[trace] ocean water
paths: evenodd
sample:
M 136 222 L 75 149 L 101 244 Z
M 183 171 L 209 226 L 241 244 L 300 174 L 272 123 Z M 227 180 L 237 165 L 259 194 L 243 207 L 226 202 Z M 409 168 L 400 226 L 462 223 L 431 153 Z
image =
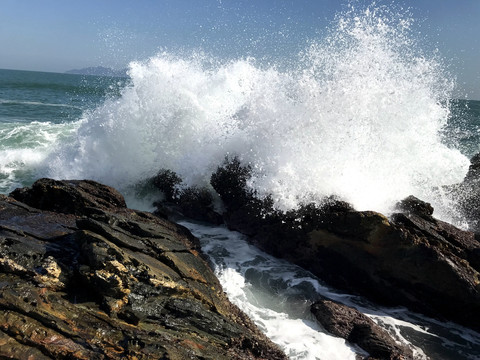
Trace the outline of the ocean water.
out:
M 254 58 L 219 59 L 199 51 L 188 54 L 161 53 L 143 61 L 131 62 L 127 79 L 5 70 L 0 70 L 0 193 L 8 193 L 17 187 L 29 185 L 39 177 L 93 179 L 115 187 L 122 191 L 131 207 L 151 210 L 155 194 L 142 189 L 142 184 L 162 167 L 176 171 L 187 185 L 209 186 L 210 175 L 226 156 L 235 156 L 253 168 L 253 176 L 248 185 L 261 196 L 271 194 L 280 209 L 287 209 L 334 194 L 350 202 L 359 210 L 375 210 L 388 214 L 397 201 L 412 194 L 433 204 L 436 216 L 445 220 L 462 219 L 447 199 L 439 198 L 433 187 L 461 182 L 468 169 L 470 157 L 480 151 L 480 100 L 454 100 L 455 83 L 444 60 L 434 51 L 426 51 L 409 15 L 371 7 L 361 10 L 349 10 L 334 19 L 326 36 L 310 40 L 296 57 L 276 63 Z M 357 307 L 414 349 L 418 359 L 475 359 L 480 357 L 480 335 L 453 324 L 440 323 L 402 309 L 385 309 L 327 287 L 318 279 L 298 268 L 270 257 L 249 246 L 242 237 L 221 227 L 213 228 L 185 222 L 202 241 L 230 298 L 249 314 L 266 334 L 282 346 L 292 359 L 354 359 L 354 353 L 350 345 L 323 332 L 307 312 L 308 306 L 321 294 Z
M 219 279 L 230 300 L 242 309 L 272 341 L 281 346 L 290 359 L 301 360 L 338 360 L 355 359 L 355 353 L 362 353 L 361 349 L 353 347 L 342 339 L 331 336 L 317 323 L 309 311 L 310 305 L 318 299 L 320 295 L 353 307 L 360 311 L 385 329 L 397 341 L 409 347 L 413 352 L 415 360 L 453 360 L 468 359 L 472 360 L 480 358 L 480 334 L 456 324 L 442 322 L 412 312 L 405 308 L 386 308 L 371 303 L 360 297 L 335 290 L 310 273 L 299 267 L 273 257 L 248 244 L 246 237 L 238 233 L 229 231 L 224 228 L 215 228 L 187 221 L 180 223 L 187 227 L 201 240 L 202 248 L 212 261 Z
M 17 187 L 30 184 L 39 177 L 47 174 L 47 157 L 63 144 L 70 142 L 80 125 L 82 120 L 86 118 L 89 112 L 93 110 L 108 98 L 119 96 L 128 79 L 94 77 L 64 74 L 9 70 L 0 70 L 0 193 L 7 193 Z

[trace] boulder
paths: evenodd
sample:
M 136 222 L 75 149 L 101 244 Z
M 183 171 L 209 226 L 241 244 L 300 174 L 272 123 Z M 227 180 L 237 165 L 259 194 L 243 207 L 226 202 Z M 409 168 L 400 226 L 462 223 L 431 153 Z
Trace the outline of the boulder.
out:
M 67 180 L 61 181 L 44 178 L 36 181 L 31 188 L 18 188 L 9 195 L 19 201 L 41 210 L 48 210 L 62 213 L 78 215 L 87 215 L 91 208 L 96 208 L 104 210 L 115 208 L 125 208 L 126 204 L 122 195 L 116 190 L 110 187 L 104 185 L 99 187 L 97 182 L 86 180 Z
M 457 207 L 464 217 L 464 219 L 468 224 L 470 231 L 474 232 L 480 236 L 480 153 L 473 157 L 467 174 L 462 183 L 449 186 L 443 187 L 442 191 L 448 196 Z
M 56 181 L 42 178 L 30 188 L 15 190 L 10 197 L 0 195 L 0 358 L 25 359 L 286 359 L 285 355 L 260 332 L 244 313 L 228 301 L 220 284 L 201 253 L 198 240 L 185 228 L 148 213 L 127 209 L 121 195 L 112 188 L 90 181 Z
M 464 182 L 476 181 L 480 180 L 480 153 L 478 153 L 471 158 L 470 163 L 469 169 L 466 176 L 464 180 Z
M 411 214 L 426 218 L 427 220 L 431 219 L 432 213 L 433 215 L 434 210 L 430 203 L 427 203 L 411 195 L 399 202 L 396 206 L 397 210 L 398 210 L 404 213 Z
M 170 170 L 162 169 L 157 174 L 150 182 L 153 186 L 162 192 L 164 196 L 163 200 L 155 202 L 156 209 L 155 214 L 172 220 L 176 220 L 183 217 L 187 217 L 199 221 L 218 225 L 223 223 L 223 217 L 215 210 L 213 194 L 208 188 L 188 187 L 182 185 L 183 181 L 176 173 Z
M 429 315 L 451 320 L 476 329 L 480 329 L 480 272 L 479 264 L 480 244 L 472 232 L 464 231 L 432 217 L 433 207 L 411 196 L 398 204 L 398 212 L 392 215 L 390 219 L 381 214 L 371 211 L 356 211 L 348 204 L 336 198 L 326 198 L 322 205 L 309 204 L 285 213 L 276 211 L 268 200 L 259 200 L 245 187 L 246 181 L 218 181 L 219 178 L 234 179 L 238 173 L 244 180 L 249 168 L 236 165 L 224 164 L 212 177 L 212 185 L 223 199 L 227 213 L 224 217 L 229 227 L 249 235 L 252 242 L 268 253 L 283 258 L 301 266 L 338 288 L 359 294 L 379 303 L 392 306 L 406 306 Z M 229 190 L 228 186 L 238 186 Z
M 370 354 L 368 359 L 389 360 L 404 360 L 413 358 L 412 350 L 400 344 L 396 343 L 389 333 L 378 325 L 368 317 L 357 310 L 334 301 L 326 299 L 322 299 L 311 305 L 311 311 L 326 330 L 336 336 L 343 338 L 349 342 L 357 345 Z

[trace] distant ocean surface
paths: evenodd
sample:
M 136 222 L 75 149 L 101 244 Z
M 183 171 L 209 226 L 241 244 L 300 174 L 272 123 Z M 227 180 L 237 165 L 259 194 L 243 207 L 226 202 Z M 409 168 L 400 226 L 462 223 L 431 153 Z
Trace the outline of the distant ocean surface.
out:
M 43 162 L 49 153 L 63 142 L 67 142 L 78 127 L 80 121 L 88 112 L 94 109 L 107 99 L 120 96 L 120 91 L 125 85 L 128 79 L 54 73 L 12 70 L 0 70 L 0 192 L 7 193 L 17 186 L 29 185 L 40 176 L 45 175 L 46 166 Z
M 351 203 L 359 210 L 375 210 L 388 214 L 395 202 L 411 194 L 433 204 L 436 216 L 448 221 L 458 217 L 443 199 L 436 198 L 432 187 L 461 182 L 468 169 L 470 158 L 480 151 L 480 101 L 452 99 L 454 83 L 438 58 L 423 51 L 411 36 L 408 18 L 387 13 L 367 11 L 340 15 L 324 39 L 311 41 L 297 59 L 286 64 L 272 64 L 249 58 L 218 60 L 199 52 L 184 57 L 164 52 L 142 62 L 132 62 L 126 78 L 6 70 L 0 70 L 0 193 L 6 194 L 18 187 L 31 185 L 39 177 L 91 179 L 116 187 L 126 196 L 129 206 L 150 211 L 155 195 L 142 185 L 162 168 L 174 170 L 189 185 L 208 186 L 210 176 L 227 156 L 235 156 L 253 168 L 253 176 L 248 185 L 260 196 L 271 195 L 279 209 L 287 209 L 334 194 Z M 270 257 L 247 244 L 244 238 L 221 227 L 211 228 L 186 222 L 217 266 L 217 274 L 230 298 L 253 318 L 262 330 L 283 348 L 291 359 L 332 360 L 355 359 L 353 349 L 342 340 L 324 333 L 308 313 L 308 305 L 320 294 L 357 307 L 387 329 L 395 337 L 413 348 L 417 359 L 480 359 L 480 334 L 450 323 L 442 323 L 402 309 L 385 309 L 350 295 L 337 292 L 303 270 Z

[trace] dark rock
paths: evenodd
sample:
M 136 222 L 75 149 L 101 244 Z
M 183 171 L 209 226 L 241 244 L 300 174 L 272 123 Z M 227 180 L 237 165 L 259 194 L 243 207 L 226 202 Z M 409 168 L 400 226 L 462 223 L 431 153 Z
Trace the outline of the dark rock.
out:
M 397 344 L 389 334 L 372 320 L 355 309 L 339 303 L 327 299 L 323 299 L 311 305 L 311 310 L 314 315 L 326 330 L 336 336 L 343 338 L 353 344 L 357 345 L 370 354 L 370 358 L 386 360 L 394 360 L 413 359 L 413 352 L 405 346 Z
M 276 211 L 268 201 L 255 199 L 255 194 L 245 188 L 249 169 L 234 162 L 219 168 L 212 178 L 212 183 L 224 202 L 227 212 L 224 216 L 229 227 L 250 236 L 253 243 L 272 255 L 284 258 L 305 268 L 336 287 L 365 296 L 373 301 L 392 306 L 402 305 L 430 315 L 455 321 L 478 330 L 480 322 L 480 285 L 479 262 L 480 244 L 475 238 L 475 233 L 462 230 L 433 218 L 431 206 L 412 196 L 398 204 L 404 213 L 393 214 L 390 220 L 381 214 L 370 211 L 355 211 L 347 204 L 335 198 L 326 199 L 322 206 L 311 204 L 302 206 L 298 209 L 283 213 Z M 233 180 L 238 173 L 242 181 Z M 224 187 L 239 186 L 231 190 Z M 223 182 L 216 179 L 228 179 Z
M 157 208 L 155 214 L 172 220 L 176 220 L 183 217 L 187 217 L 191 219 L 218 225 L 223 223 L 223 219 L 221 215 L 214 210 L 214 199 L 211 191 L 205 188 L 189 187 L 182 186 L 182 179 L 174 172 L 170 170 L 161 170 L 151 181 L 154 187 L 160 190 L 164 195 L 164 200 L 153 203 Z
M 196 220 L 207 222 L 214 224 L 223 224 L 223 218 L 221 215 L 214 211 L 213 206 L 214 199 L 211 191 L 194 187 L 190 187 L 182 190 L 178 200 L 178 205 L 183 215 Z
M 10 195 L 13 198 L 30 206 L 43 210 L 55 211 L 60 213 L 80 215 L 88 215 L 92 210 L 89 208 L 97 208 L 101 210 L 106 210 L 114 208 L 125 208 L 126 204 L 122 195 L 113 188 L 87 180 L 80 181 L 76 180 L 69 180 L 59 181 L 45 178 L 37 181 L 33 184 L 31 188 L 22 188 L 14 190 Z
M 254 198 L 254 194 L 246 189 L 246 183 L 251 175 L 251 168 L 247 166 L 243 166 L 237 157 L 230 160 L 226 158 L 224 166 L 218 168 L 211 178 L 211 184 L 216 191 L 218 192 L 224 202 L 230 205 L 230 210 L 234 211 L 248 204 Z
M 426 217 L 428 220 L 432 215 L 434 210 L 431 204 L 425 202 L 413 196 L 410 196 L 399 202 L 395 207 L 401 212 L 414 214 L 422 217 Z
M 152 180 L 153 185 L 161 191 L 164 195 L 166 201 L 173 202 L 178 198 L 179 192 L 178 186 L 182 183 L 182 179 L 174 172 L 170 170 L 166 169 L 161 169 L 157 174 Z
M 464 182 L 476 181 L 480 180 L 480 153 L 474 155 L 470 161 L 471 163 L 469 167 L 469 169 L 466 176 L 464 180 Z
M 476 240 L 473 233 L 466 232 L 434 219 L 427 221 L 424 217 L 413 214 L 394 214 L 391 221 L 380 214 L 372 212 L 348 212 L 335 214 L 327 226 L 319 226 L 309 234 L 302 254 L 313 254 L 302 261 L 311 269 L 324 275 L 331 283 L 346 289 L 352 290 L 373 300 L 388 305 L 403 305 L 432 316 L 443 317 L 477 329 L 480 319 L 480 302 L 479 273 L 469 259 L 480 245 Z
M 472 157 L 470 166 L 468 172 L 462 183 L 442 188 L 442 190 L 455 204 L 464 217 L 464 219 L 468 224 L 470 230 L 480 235 L 480 153 Z
M 200 253 L 199 243 L 185 228 L 148 213 L 126 209 L 122 197 L 112 189 L 91 181 L 56 181 L 43 179 L 29 188 L 16 190 L 13 195 L 28 202 L 29 206 L 7 196 L 0 196 L 0 358 L 76 359 L 286 359 L 285 355 L 263 335 L 241 311 L 229 302 L 213 272 Z

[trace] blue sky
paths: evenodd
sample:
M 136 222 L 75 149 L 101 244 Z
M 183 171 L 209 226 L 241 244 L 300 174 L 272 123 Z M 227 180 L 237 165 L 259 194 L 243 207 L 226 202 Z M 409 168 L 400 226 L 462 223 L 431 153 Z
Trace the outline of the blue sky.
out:
M 0 4 L 0 68 L 62 72 L 70 69 L 101 65 L 122 69 L 129 61 L 144 59 L 162 50 L 177 51 L 195 49 L 202 49 L 217 56 L 261 56 L 265 53 L 294 54 L 303 48 L 306 40 L 313 37 L 321 37 L 337 13 L 345 9 L 346 1 L 340 0 L 139 0 L 87 0 L 79 1 L 57 0 L 2 0 Z M 459 94 L 464 94 L 473 99 L 480 99 L 480 0 L 394 0 L 387 3 L 411 8 L 414 18 L 419 19 L 420 29 L 433 47 L 437 48 L 450 66 L 452 73 L 458 78 Z M 370 1 L 356 0 L 361 4 L 370 4 Z M 381 0 L 376 3 L 388 4 Z

